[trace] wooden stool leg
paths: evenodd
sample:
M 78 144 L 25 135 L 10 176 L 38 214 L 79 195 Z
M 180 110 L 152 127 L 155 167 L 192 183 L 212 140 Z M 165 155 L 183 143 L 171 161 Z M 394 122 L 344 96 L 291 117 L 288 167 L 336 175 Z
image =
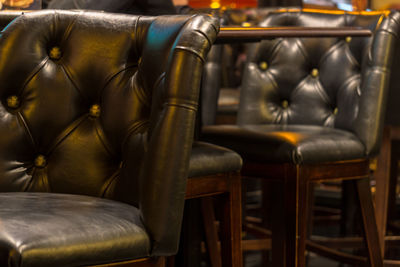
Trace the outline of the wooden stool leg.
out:
M 271 208 L 272 218 L 271 222 L 272 238 L 272 267 L 286 267 L 286 262 L 285 247 L 286 229 L 285 206 L 285 196 L 284 183 L 279 183 L 274 186 L 274 190 L 271 192 L 273 196 L 272 196 L 276 201 L 274 206 L 273 204 Z
M 278 191 L 278 187 L 275 193 L 278 200 L 284 198 L 281 204 L 277 202 L 274 206 L 272 225 L 272 266 L 289 267 L 304 267 L 306 263 L 305 260 L 305 248 L 307 233 L 307 221 L 309 208 L 307 206 L 310 197 L 309 190 L 310 186 L 307 180 L 307 171 L 305 167 L 302 171 L 300 166 L 294 166 L 287 171 L 288 175 L 284 180 L 284 184 Z
M 202 234 L 201 222 L 200 203 L 200 199 L 189 199 L 185 201 L 184 216 L 182 224 L 182 230 L 178 254 L 175 256 L 174 263 L 176 267 L 184 267 L 188 266 L 195 267 L 200 267 L 201 261 L 201 249 L 200 244 L 203 238 Z
M 271 229 L 271 217 L 275 216 L 274 215 L 272 211 L 272 206 L 276 204 L 276 200 L 274 197 L 272 192 L 274 192 L 276 183 L 272 183 L 270 180 L 266 179 L 261 179 L 261 188 L 262 192 L 261 207 L 261 211 L 262 227 L 265 229 Z M 261 256 L 261 263 L 263 267 L 271 266 L 270 259 L 271 255 L 271 251 L 267 250 L 261 250 L 262 255 Z
M 313 190 L 313 184 L 308 181 L 309 175 L 307 171 L 307 168 L 303 168 L 299 176 L 298 197 L 297 211 L 298 223 L 297 243 L 298 241 L 297 258 L 297 266 L 306 267 L 306 241 L 309 236 L 309 230 L 311 230 L 309 226 L 309 220 L 312 213 L 312 208 Z
M 370 267 L 383 267 L 383 261 L 380 246 L 374 209 L 373 205 L 371 192 L 369 183 L 369 179 L 364 178 L 353 181 L 356 183 L 356 189 L 362 217 L 364 230 L 365 239 L 369 257 Z
M 391 155 L 391 131 L 390 126 L 386 126 L 384 129 L 380 153 L 378 159 L 377 165 L 377 169 L 374 175 L 376 182 L 375 206 L 376 208 L 376 217 L 377 223 L 380 242 L 382 253 L 384 255 L 385 248 L 385 244 L 384 239 L 386 234 L 388 205 L 389 185 L 389 178 L 392 172 L 391 169 L 392 162 Z
M 241 177 L 239 173 L 231 174 L 229 179 L 230 187 L 229 194 L 225 194 L 221 197 L 225 199 L 221 202 L 222 206 L 222 216 L 220 220 L 221 226 L 221 246 L 222 266 L 226 266 L 241 267 L 243 263 L 242 262 L 241 237 L 242 226 L 241 205 Z
M 214 209 L 213 200 L 209 197 L 204 197 L 201 201 L 202 214 L 207 244 L 208 251 L 210 259 L 211 265 L 213 267 L 221 267 L 222 265 L 221 260 L 221 256 L 218 245 L 219 238 L 218 237 L 218 232 L 215 225 L 215 213 Z
M 315 185 L 312 183 L 311 182 L 308 186 L 308 190 L 307 195 L 308 193 L 307 200 L 307 211 L 306 226 L 307 224 L 306 236 L 305 241 L 310 240 L 313 230 L 314 206 L 314 189 Z M 308 264 L 309 258 L 307 253 L 306 260 L 306 267 Z
M 396 213 L 396 191 L 398 175 L 398 162 L 400 154 L 400 145 L 399 140 L 395 140 L 397 141 L 392 142 L 391 157 L 391 164 L 389 180 L 387 200 L 388 204 L 387 209 L 387 221 L 389 222 L 393 220 L 395 220 L 398 215 Z

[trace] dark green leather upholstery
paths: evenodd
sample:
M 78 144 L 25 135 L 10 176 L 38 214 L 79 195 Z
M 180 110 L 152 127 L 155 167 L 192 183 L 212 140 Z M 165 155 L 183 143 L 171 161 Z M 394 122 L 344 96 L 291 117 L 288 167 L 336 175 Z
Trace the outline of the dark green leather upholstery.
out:
M 204 59 L 218 32 L 218 22 L 208 16 L 178 16 L 144 17 L 91 12 L 41 11 L 20 16 L 2 32 L 0 40 L 0 170 L 0 191 L 13 193 L 0 193 L 0 266 L 70 266 L 105 263 L 151 256 L 172 255 L 177 250 L 193 135 L 201 72 Z M 46 227 L 48 216 L 55 224 Z M 47 229 L 55 234 L 39 235 Z M 42 193 L 19 193 L 15 192 L 46 192 Z

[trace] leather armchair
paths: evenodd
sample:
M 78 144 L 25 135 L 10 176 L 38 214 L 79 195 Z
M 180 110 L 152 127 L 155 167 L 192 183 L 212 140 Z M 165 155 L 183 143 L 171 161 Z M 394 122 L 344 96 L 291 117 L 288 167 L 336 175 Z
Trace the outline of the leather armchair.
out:
M 200 198 L 202 207 L 203 221 L 207 244 L 208 252 L 213 265 L 217 266 L 222 264 L 229 266 L 237 266 L 241 264 L 241 252 L 240 243 L 241 229 L 240 206 L 240 176 L 239 172 L 242 166 L 242 159 L 238 154 L 231 150 L 208 143 L 194 141 L 191 153 L 189 167 L 189 179 L 187 185 L 186 199 Z M 181 265 L 184 266 L 188 265 L 192 266 L 201 264 L 200 255 L 194 255 L 192 251 L 194 246 L 199 246 L 198 237 L 192 235 L 193 230 L 200 221 L 195 221 L 191 218 L 182 222 L 186 223 L 182 226 L 183 237 L 180 246 L 180 250 L 185 250 L 185 247 L 190 247 L 188 252 L 190 256 L 181 252 L 175 260 L 175 266 Z M 17 11 L 5 11 L 0 13 L 0 28 L 4 28 L 14 19 L 23 14 L 23 12 Z M 215 219 L 214 208 L 210 199 L 218 197 L 217 205 L 228 212 L 221 218 L 219 218 L 222 229 L 218 230 L 212 218 Z M 209 59 L 214 57 L 213 46 L 208 54 L 207 59 L 204 63 L 203 81 L 207 80 L 204 76 L 210 78 L 214 78 L 213 71 L 208 71 L 210 63 Z M 192 209 L 193 204 L 187 202 L 185 210 Z M 215 114 L 206 111 L 206 114 L 215 117 Z M 205 120 L 204 110 L 200 110 L 204 113 L 202 117 L 204 124 Z M 222 250 L 218 248 L 218 243 L 221 244 Z M 214 95 L 215 101 L 218 95 Z M 219 91 L 212 90 L 211 93 Z M 196 120 L 199 122 L 199 115 Z
M 336 255 L 336 259 L 340 258 L 352 264 L 382 265 L 369 184 L 369 158 L 376 155 L 379 150 L 392 58 L 394 54 L 394 46 L 399 30 L 399 14 L 387 12 L 357 13 L 296 10 L 270 13 L 259 26 L 320 26 L 324 27 L 351 26 L 367 27 L 373 31 L 372 38 L 342 38 L 279 39 L 264 41 L 250 46 L 247 65 L 243 77 L 238 115 L 238 125 L 203 127 L 204 139 L 230 148 L 238 152 L 244 158 L 243 175 L 279 181 L 281 190 L 275 190 L 274 195 L 278 201 L 274 204 L 272 245 L 274 266 L 304 266 L 307 231 L 307 220 L 312 183 L 329 180 L 353 180 L 361 209 L 369 258 L 362 261 L 356 261 Z M 328 252 L 319 246 L 312 246 L 323 253 Z M 311 243 L 307 242 L 308 249 L 312 247 Z
M 173 254 L 177 251 L 186 187 L 201 73 L 204 59 L 218 31 L 218 22 L 209 16 L 143 17 L 90 12 L 44 11 L 26 14 L 18 18 L 3 31 L 0 40 L 0 100 L 0 224 L 0 266 L 78 266 L 115 262 L 154 263 L 153 259 Z

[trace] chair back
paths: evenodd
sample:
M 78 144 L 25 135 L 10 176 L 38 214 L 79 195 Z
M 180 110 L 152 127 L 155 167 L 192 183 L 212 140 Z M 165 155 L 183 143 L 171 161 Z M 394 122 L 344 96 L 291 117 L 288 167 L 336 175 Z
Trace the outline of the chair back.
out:
M 266 123 L 285 124 L 316 125 L 336 128 L 353 132 L 365 145 L 367 155 L 377 153 L 382 129 L 392 60 L 399 29 L 399 14 L 395 12 L 338 12 L 306 10 L 290 10 L 269 13 L 259 25 L 264 27 L 281 26 L 328 27 L 361 27 L 370 29 L 373 33 L 371 37 L 319 38 L 279 38 L 250 45 L 248 49 L 248 62 L 244 71 L 238 115 L 238 124 L 262 124 Z
M 21 15 L 3 31 L 0 40 L 0 170 L 0 191 L 38 191 L 88 195 L 113 199 L 140 207 L 143 221 L 154 242 L 153 252 L 168 253 L 177 249 L 194 127 L 203 61 L 218 31 L 218 21 L 206 15 L 146 17 L 89 12 L 53 11 L 40 11 Z

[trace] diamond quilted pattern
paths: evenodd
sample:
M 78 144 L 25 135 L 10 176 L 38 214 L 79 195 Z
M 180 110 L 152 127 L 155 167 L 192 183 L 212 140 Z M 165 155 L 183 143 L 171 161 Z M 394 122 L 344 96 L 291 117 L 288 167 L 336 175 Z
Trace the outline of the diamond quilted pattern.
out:
M 258 69 L 264 74 L 257 74 L 257 79 L 264 88 L 261 98 L 267 100 L 265 104 L 258 107 L 247 108 L 247 110 L 258 110 L 260 116 L 256 123 L 273 122 L 283 124 L 307 124 L 342 127 L 347 130 L 357 115 L 357 108 L 349 109 L 348 104 L 358 105 L 357 99 L 360 88 L 360 74 L 363 50 L 359 47 L 368 44 L 368 38 L 354 38 L 293 38 L 269 40 L 250 46 L 250 61 L 260 64 L 268 61 L 268 69 Z M 352 16 L 344 16 L 328 15 L 321 23 L 317 17 L 289 13 L 269 16 L 259 25 L 264 26 L 287 26 L 291 25 L 302 26 L 340 27 L 357 23 L 374 29 L 376 25 L 376 17 L 371 17 L 366 20 Z M 345 119 L 341 112 L 352 112 Z M 249 79 L 245 78 L 246 83 L 257 83 Z M 252 68 L 250 76 L 256 75 L 256 71 Z M 287 101 L 287 107 L 282 107 L 282 101 Z M 246 110 L 245 105 L 241 105 L 241 110 Z M 271 84 L 274 89 L 267 89 Z M 253 112 L 252 116 L 258 117 Z M 335 121 L 339 118 L 340 122 Z
M 325 91 L 329 97 L 333 107 L 336 103 L 337 95 L 338 90 L 344 86 L 346 86 L 349 80 L 355 77 L 360 75 L 360 65 L 354 57 L 345 41 L 341 41 L 332 47 L 321 60 L 320 67 L 320 80 L 323 87 Z
M 390 73 L 385 67 L 392 59 L 386 55 L 391 53 L 384 42 L 387 38 L 396 38 L 398 34 L 389 25 L 398 23 L 393 12 L 373 12 L 364 14 L 341 12 L 319 12 L 289 10 L 269 13 L 265 20 L 259 24 L 264 27 L 279 26 L 338 27 L 350 26 L 367 28 L 373 31 L 373 37 L 303 38 L 294 38 L 266 40 L 258 44 L 252 44 L 249 48 L 249 62 L 256 64 L 263 62 L 268 62 L 268 67 L 261 76 L 255 70 L 251 63 L 245 71 L 242 86 L 247 92 L 241 95 L 238 115 L 238 124 L 278 123 L 283 124 L 303 124 L 333 127 L 356 133 L 367 146 L 367 151 L 374 150 L 378 148 L 380 118 L 369 119 L 380 106 L 372 105 L 372 101 L 385 101 L 385 91 L 382 84 L 378 82 L 388 78 Z M 287 101 L 287 107 L 282 107 L 282 101 Z M 368 132 L 364 129 L 375 129 Z
M 102 130 L 100 125 L 97 120 L 87 116 L 69 133 L 59 143 L 48 157 L 48 175 L 51 188 L 56 192 L 69 193 L 70 188 L 73 188 L 74 192 L 78 194 L 82 194 L 99 196 L 103 195 L 102 188 L 106 180 L 119 168 L 120 162 L 107 148 L 102 137 Z
M 203 62 L 219 30 L 218 19 L 204 15 L 148 17 L 91 12 L 47 10 L 20 15 L 0 35 L 0 191 L 39 191 L 69 194 L 14 193 L 6 194 L 1 218 L 0 265 L 27 266 L 85 266 L 176 254 L 178 248 L 190 154 L 193 138 Z M 66 203 L 71 198 L 70 214 L 56 212 L 67 210 L 61 204 Z M 135 207 L 109 200 L 100 200 L 99 196 L 136 205 Z M 49 238 L 38 238 L 37 233 L 50 233 Z M 49 230 L 42 220 L 49 220 L 53 228 Z M 91 195 L 99 198 L 91 198 L 73 195 Z M 89 211 L 82 208 L 87 199 Z M 23 215 L 24 220 L 19 220 L 18 215 Z
M 43 67 L 31 80 L 26 86 L 21 94 L 23 104 L 20 111 L 24 118 L 34 141 L 35 146 L 40 150 L 39 152 L 44 153 L 48 152 L 56 137 L 70 124 L 85 113 L 88 112 L 82 97 L 75 87 L 73 83 L 65 73 L 62 66 L 54 63 L 49 60 Z M 58 100 L 63 98 L 63 102 Z
M 0 156 L 0 170 L 3 174 L 0 183 L 1 191 L 39 191 L 82 194 L 115 198 L 114 194 L 121 189 L 121 185 L 128 188 L 120 198 L 126 202 L 137 203 L 137 196 L 133 196 L 137 186 L 136 180 L 131 177 L 138 177 L 144 151 L 143 145 L 146 141 L 141 134 L 147 130 L 150 111 L 149 99 L 135 74 L 138 69 L 139 51 L 131 31 L 134 22 L 121 17 L 116 17 L 121 21 L 115 31 L 110 31 L 111 25 L 98 27 L 99 31 L 87 32 L 82 24 L 83 20 L 58 21 L 57 30 L 41 33 L 46 43 L 45 48 L 41 42 L 35 52 L 36 58 L 28 57 L 31 61 L 24 65 L 16 65 L 20 75 L 24 75 L 22 81 L 9 83 L 0 90 L 3 102 L 0 106 L 0 121 L 1 127 L 0 150 L 8 153 Z M 130 161 L 138 161 L 128 166 L 122 162 L 122 153 L 135 154 L 141 152 L 140 156 L 128 157 Z M 112 20 L 93 20 L 92 24 L 117 23 Z M 4 75 L 8 77 L 13 76 L 5 71 Z M 88 20 L 93 14 L 88 14 Z M 92 80 L 87 77 L 97 77 Z

